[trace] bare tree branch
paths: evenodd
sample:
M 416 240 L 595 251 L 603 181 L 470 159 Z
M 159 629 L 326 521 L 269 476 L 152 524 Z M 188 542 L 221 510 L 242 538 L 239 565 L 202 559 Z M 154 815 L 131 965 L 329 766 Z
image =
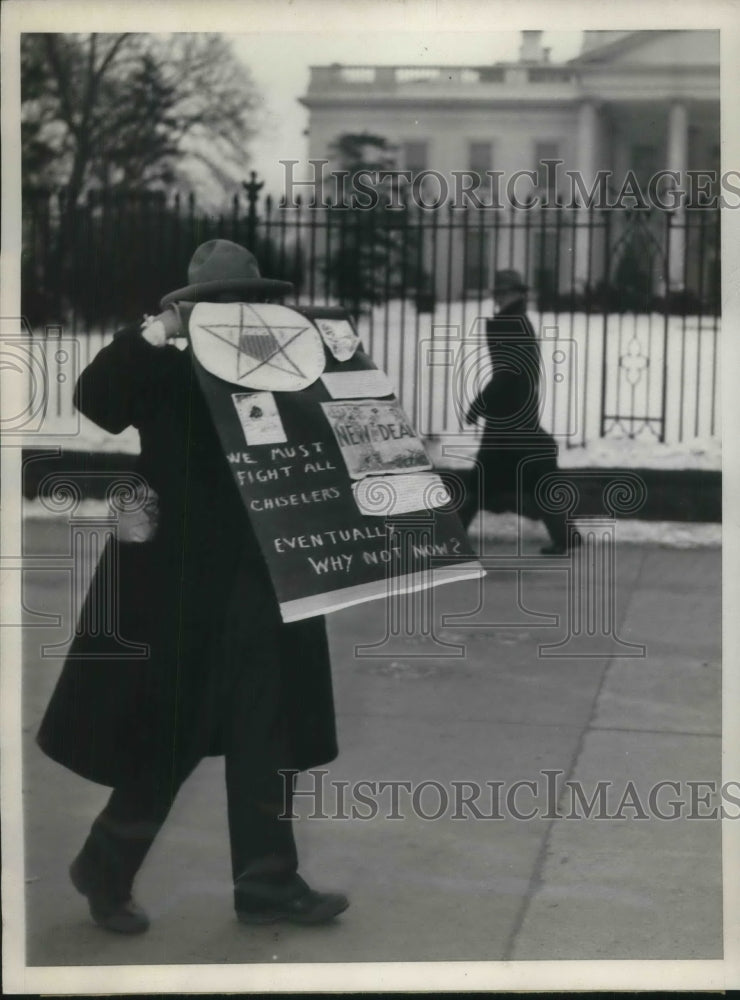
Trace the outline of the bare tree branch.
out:
M 56 176 L 66 167 L 68 192 L 74 199 L 95 179 L 142 186 L 172 174 L 175 167 L 187 170 L 187 163 L 209 163 L 214 175 L 224 177 L 217 160 L 233 165 L 244 161 L 246 144 L 255 133 L 260 100 L 248 69 L 238 61 L 225 37 L 215 34 L 151 35 L 126 33 L 111 34 L 27 36 L 22 48 L 28 95 L 23 105 L 24 136 L 33 144 L 37 163 L 46 153 L 48 174 Z
M 115 58 L 116 54 L 127 41 L 131 37 L 130 33 L 122 33 L 116 37 L 108 52 L 95 73 L 95 76 L 98 80 L 101 79 Z

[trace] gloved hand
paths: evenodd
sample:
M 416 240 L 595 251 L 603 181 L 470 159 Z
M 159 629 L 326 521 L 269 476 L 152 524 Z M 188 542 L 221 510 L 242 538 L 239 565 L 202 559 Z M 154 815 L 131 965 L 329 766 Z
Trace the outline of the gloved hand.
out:
M 158 347 L 164 346 L 167 340 L 185 336 L 183 319 L 177 302 L 173 303 L 162 313 L 156 316 L 145 316 L 141 332 L 143 337 L 153 346 Z
M 151 487 L 137 487 L 132 503 L 124 505 L 117 505 L 115 509 L 118 516 L 118 541 L 132 543 L 141 543 L 150 541 L 156 535 L 159 519 L 159 497 Z

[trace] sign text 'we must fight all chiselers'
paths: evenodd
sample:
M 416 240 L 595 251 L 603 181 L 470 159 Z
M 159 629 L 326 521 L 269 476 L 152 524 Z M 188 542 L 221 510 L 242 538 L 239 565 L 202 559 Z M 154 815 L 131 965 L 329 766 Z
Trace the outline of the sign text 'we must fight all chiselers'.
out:
M 267 563 L 284 621 L 294 621 L 398 593 L 481 576 L 483 571 L 472 552 L 465 531 L 453 511 L 445 485 L 432 468 L 424 448 L 395 397 L 388 379 L 362 350 L 349 320 L 337 310 L 313 310 L 312 317 L 277 304 L 229 303 L 197 303 L 189 317 L 189 333 L 197 375 L 242 500 Z

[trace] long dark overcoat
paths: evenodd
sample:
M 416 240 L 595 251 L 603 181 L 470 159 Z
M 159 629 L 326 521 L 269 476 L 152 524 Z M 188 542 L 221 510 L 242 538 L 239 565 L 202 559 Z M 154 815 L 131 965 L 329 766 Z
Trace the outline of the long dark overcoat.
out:
M 151 346 L 134 327 L 122 330 L 81 375 L 74 398 L 80 411 L 112 434 L 134 425 L 141 435 L 139 471 L 159 497 L 159 522 L 154 538 L 144 542 L 112 541 L 102 556 L 80 617 L 77 633 L 38 733 L 38 742 L 47 755 L 89 779 L 112 786 L 134 782 L 151 767 L 170 775 L 185 774 L 204 755 L 223 753 L 222 739 L 233 696 L 253 701 L 257 714 L 266 679 L 277 684 L 288 741 L 282 760 L 261 760 L 257 747 L 254 764 L 256 772 L 277 766 L 301 770 L 331 761 L 337 753 L 329 656 L 323 617 L 284 625 L 266 570 L 194 373 L 189 349 Z M 102 602 L 112 600 L 117 608 L 117 635 L 105 635 L 100 628 Z M 122 640 L 149 646 L 145 659 L 122 655 Z
M 557 443 L 540 425 L 540 352 L 535 332 L 526 314 L 526 299 L 522 299 L 512 303 L 487 324 L 487 342 L 493 369 L 492 378 L 478 395 L 473 405 L 475 412 L 483 415 L 484 429 L 477 460 L 482 468 L 482 508 L 493 512 L 514 511 L 537 517 L 541 511 L 534 498 L 537 485 L 543 476 L 557 470 Z

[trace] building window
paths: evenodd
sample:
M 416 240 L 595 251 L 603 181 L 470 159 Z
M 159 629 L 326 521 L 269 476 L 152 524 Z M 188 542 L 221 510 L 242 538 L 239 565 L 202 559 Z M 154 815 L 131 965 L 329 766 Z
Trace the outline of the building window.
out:
M 427 169 L 428 163 L 428 143 L 425 141 L 409 141 L 403 143 L 402 147 L 403 151 L 404 164 L 405 170 L 410 170 L 413 176 Z
M 535 144 L 535 169 L 538 177 L 537 186 L 540 191 L 547 194 L 548 198 L 554 198 L 557 193 L 557 173 L 555 165 L 547 161 L 560 160 L 560 146 L 558 142 L 552 141 L 540 141 Z
M 481 178 L 485 177 L 487 171 L 492 170 L 492 143 L 481 141 L 470 141 L 468 152 L 468 169 L 478 174 Z
M 631 147 L 631 161 L 629 167 L 634 173 L 641 190 L 643 192 L 647 191 L 648 184 L 651 177 L 657 170 L 657 154 L 656 147 L 651 145 L 636 144 Z

